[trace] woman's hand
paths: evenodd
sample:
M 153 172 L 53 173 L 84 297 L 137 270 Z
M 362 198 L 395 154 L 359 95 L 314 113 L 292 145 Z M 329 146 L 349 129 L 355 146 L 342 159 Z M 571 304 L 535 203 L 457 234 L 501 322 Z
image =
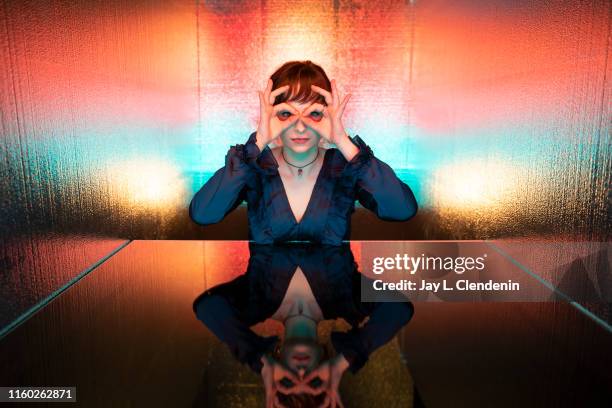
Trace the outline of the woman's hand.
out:
M 322 136 L 326 138 L 329 142 L 335 144 L 345 157 L 348 162 L 357 154 L 359 150 L 350 140 L 347 133 L 344 128 L 342 121 L 342 115 L 352 94 L 348 94 L 341 100 L 336 84 L 335 80 L 331 80 L 332 93 L 315 85 L 311 85 L 312 90 L 318 93 L 324 97 L 327 105 L 324 111 L 324 116 L 329 119 L 331 126 L 330 133 L 322 132 Z
M 266 408 L 270 408 L 281 407 L 278 397 L 277 392 L 281 392 L 284 394 L 289 394 L 292 390 L 283 385 L 282 380 L 286 378 L 290 380 L 293 384 L 297 384 L 301 381 L 296 377 L 294 373 L 284 367 L 272 358 L 264 355 L 260 358 L 263 365 L 261 372 L 261 376 L 264 384 L 266 403 Z
M 302 382 L 306 387 L 306 393 L 319 394 L 322 388 L 325 391 L 326 395 L 323 407 L 336 408 L 336 407 L 343 408 L 343 404 L 340 397 L 339 390 L 340 381 L 349 364 L 342 354 L 339 355 L 330 360 L 323 363 L 309 374 Z M 317 377 L 322 383 L 320 387 L 314 388 L 310 387 L 309 383 Z
M 258 91 L 258 93 L 260 104 L 260 114 L 259 123 L 256 136 L 256 143 L 260 150 L 261 151 L 273 140 L 280 135 L 282 128 L 280 122 L 275 116 L 274 105 L 274 101 L 277 96 L 285 92 L 289 89 L 289 84 L 272 91 L 273 81 L 269 78 L 265 91 Z

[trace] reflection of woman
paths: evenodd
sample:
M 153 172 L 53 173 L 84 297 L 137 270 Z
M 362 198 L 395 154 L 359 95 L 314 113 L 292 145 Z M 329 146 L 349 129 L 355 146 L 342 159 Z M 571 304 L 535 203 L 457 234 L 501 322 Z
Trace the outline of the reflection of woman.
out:
M 349 246 L 276 246 L 251 244 L 251 254 L 247 273 L 230 282 L 208 290 L 194 301 L 194 309 L 198 318 L 221 340 L 228 345 L 235 357 L 262 375 L 269 407 L 277 398 L 282 406 L 290 406 L 297 401 L 323 403 L 327 399 L 331 406 L 340 405 L 338 390 L 341 377 L 346 369 L 356 372 L 364 365 L 372 352 L 389 341 L 412 317 L 413 307 L 408 300 L 398 295 L 397 302 L 387 303 L 374 302 L 366 303 L 360 301 L 361 279 L 366 279 L 358 272 Z M 331 339 L 336 356 L 327 356 L 317 340 L 317 327 L 320 321 L 343 318 L 353 328 L 345 333 L 333 332 Z M 269 318 L 281 321 L 284 326 L 284 339 L 279 349 L 277 336 L 264 338 L 255 334 L 250 327 Z
M 337 245 L 350 234 L 350 215 L 354 211 L 355 199 L 383 220 L 407 220 L 416 214 L 417 204 L 411 189 L 397 177 L 390 167 L 373 156 L 372 152 L 358 135 L 351 139 L 345 131 L 341 119 L 350 95 L 341 100 L 334 80 L 330 82 L 323 69 L 309 61 L 285 63 L 272 75 L 264 92 L 259 92 L 260 106 L 260 119 L 258 128 L 244 145 L 237 145 L 229 149 L 225 164 L 194 196 L 190 205 L 190 216 L 196 223 L 205 225 L 219 222 L 243 201 L 247 200 L 250 238 L 258 243 L 268 243 L 301 240 Z M 319 147 L 322 139 L 338 147 L 329 149 Z M 280 139 L 282 145 L 271 149 L 267 144 Z

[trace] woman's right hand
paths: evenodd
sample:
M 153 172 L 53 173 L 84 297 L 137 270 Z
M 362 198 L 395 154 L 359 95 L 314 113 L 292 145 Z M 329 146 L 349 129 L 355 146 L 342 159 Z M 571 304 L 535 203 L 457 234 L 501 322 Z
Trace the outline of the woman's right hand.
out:
M 282 380 L 287 378 L 293 384 L 299 384 L 299 380 L 295 374 L 270 357 L 265 355 L 259 360 L 262 362 L 261 376 L 264 384 L 266 404 L 266 408 L 270 408 L 281 407 L 277 393 L 280 392 L 286 395 L 291 393 L 292 389 L 285 386 Z
M 259 123 L 256 136 L 256 143 L 260 150 L 261 151 L 273 140 L 280 135 L 282 128 L 280 121 L 276 118 L 274 108 L 274 101 L 277 96 L 285 92 L 289 89 L 289 84 L 272 91 L 273 81 L 269 78 L 265 91 L 258 91 L 260 106 L 260 114 Z

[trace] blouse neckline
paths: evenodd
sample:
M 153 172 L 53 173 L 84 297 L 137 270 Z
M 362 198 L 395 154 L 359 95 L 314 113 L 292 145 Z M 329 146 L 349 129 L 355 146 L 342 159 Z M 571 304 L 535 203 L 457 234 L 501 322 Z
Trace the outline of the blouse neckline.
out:
M 269 152 L 276 165 L 275 168 L 279 183 L 280 183 L 284 204 L 290 216 L 292 223 L 297 226 L 300 226 L 308 216 L 311 209 L 313 200 L 314 200 L 319 189 L 324 170 L 326 171 L 330 149 L 325 149 L 322 165 L 317 176 L 305 210 L 300 221 L 298 221 L 290 205 L 288 195 L 278 169 L 278 163 L 270 150 Z

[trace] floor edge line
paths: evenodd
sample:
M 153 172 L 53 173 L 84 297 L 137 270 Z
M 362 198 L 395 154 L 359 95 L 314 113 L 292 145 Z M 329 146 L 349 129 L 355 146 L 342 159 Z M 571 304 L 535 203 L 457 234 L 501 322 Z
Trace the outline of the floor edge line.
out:
M 60 295 L 86 276 L 132 242 L 134 240 L 127 240 L 92 265 L 81 272 L 76 276 L 46 297 L 24 312 L 0 331 L 0 340 L 1 340 L 22 324 L 28 320 L 39 311 Z
M 562 292 L 550 282 L 533 272 L 513 257 L 491 242 L 492 241 L 485 240 L 484 242 L 505 257 L 522 270 L 539 281 L 541 283 L 563 298 L 568 303 L 610 333 L 612 333 L 612 326 L 578 302 L 573 299 L 569 296 Z

